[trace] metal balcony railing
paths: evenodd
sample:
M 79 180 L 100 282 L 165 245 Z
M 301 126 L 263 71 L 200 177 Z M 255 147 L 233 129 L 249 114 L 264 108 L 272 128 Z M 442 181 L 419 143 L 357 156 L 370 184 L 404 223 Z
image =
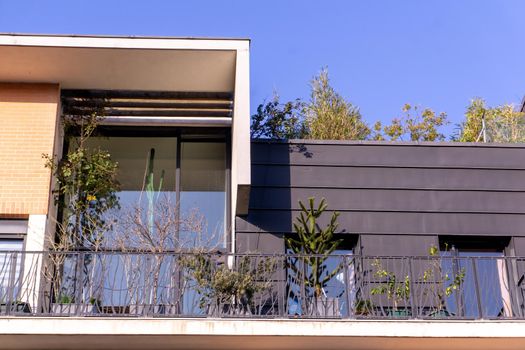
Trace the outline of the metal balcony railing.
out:
M 0 252 L 0 316 L 34 316 L 119 317 L 212 317 L 348 319 L 525 319 L 524 298 L 524 286 L 525 258 L 511 257 L 465 257 L 443 256 L 421 257 L 376 257 L 349 255 L 316 256 L 248 254 L 107 252 Z

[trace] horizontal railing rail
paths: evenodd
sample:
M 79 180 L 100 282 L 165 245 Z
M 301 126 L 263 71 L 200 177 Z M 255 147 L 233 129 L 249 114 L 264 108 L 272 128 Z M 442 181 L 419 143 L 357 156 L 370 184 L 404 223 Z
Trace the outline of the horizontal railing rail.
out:
M 130 252 L 108 251 L 44 252 L 14 252 L 0 252 L 0 317 L 9 316 L 144 317 L 235 317 L 258 318 L 369 319 L 525 319 L 525 258 L 494 256 L 457 256 L 383 257 L 348 255 L 239 254 L 191 252 Z

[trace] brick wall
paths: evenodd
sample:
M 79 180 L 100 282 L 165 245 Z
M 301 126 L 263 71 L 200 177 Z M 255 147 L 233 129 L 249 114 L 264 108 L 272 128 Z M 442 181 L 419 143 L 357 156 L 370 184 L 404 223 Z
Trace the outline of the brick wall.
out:
M 22 217 L 32 214 L 47 214 L 49 202 L 50 170 L 44 167 L 43 153 L 52 154 L 53 152 L 59 100 L 59 86 L 54 84 L 20 84 L 0 83 L 0 217 Z

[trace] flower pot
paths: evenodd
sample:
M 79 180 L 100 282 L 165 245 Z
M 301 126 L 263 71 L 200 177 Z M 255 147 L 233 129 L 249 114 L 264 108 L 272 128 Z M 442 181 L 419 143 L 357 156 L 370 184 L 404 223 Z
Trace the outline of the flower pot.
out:
M 393 317 L 396 318 L 404 318 L 412 316 L 410 310 L 404 309 L 399 309 L 397 310 L 390 310 L 388 314 Z
M 353 305 L 353 309 L 350 311 L 350 315 L 352 315 L 356 317 L 364 317 L 368 316 L 373 315 L 374 311 L 374 306 L 372 302 L 370 300 L 366 299 L 361 299 L 363 300 L 356 300 Z
M 429 313 L 428 316 L 428 317 L 435 318 L 449 318 L 454 316 L 454 314 L 444 309 L 440 309 L 442 310 L 435 310 Z
M 339 298 L 327 297 L 313 297 L 306 300 L 306 310 L 303 310 L 303 316 L 316 317 L 340 317 L 341 315 L 339 305 Z
M 29 303 L 21 302 L 13 302 L 9 304 L 4 303 L 0 304 L 0 315 L 4 315 L 8 313 L 31 313 L 31 309 Z
M 51 314 L 55 316 L 75 316 L 79 315 L 84 316 L 86 315 L 97 314 L 100 312 L 100 308 L 98 304 L 73 304 L 53 303 L 51 310 Z
M 140 305 L 129 305 L 129 314 L 133 316 L 134 315 L 147 316 L 164 315 L 169 314 L 174 312 L 175 305 L 157 304 L 158 305 L 146 304 Z

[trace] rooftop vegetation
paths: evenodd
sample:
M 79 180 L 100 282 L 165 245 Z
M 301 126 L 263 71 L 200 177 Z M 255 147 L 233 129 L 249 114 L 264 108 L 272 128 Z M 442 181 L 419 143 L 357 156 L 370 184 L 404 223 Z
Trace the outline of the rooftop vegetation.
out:
M 400 115 L 394 116 L 389 123 L 365 120 L 358 107 L 340 94 L 331 86 L 327 68 L 322 70 L 310 82 L 310 95 L 308 99 L 297 99 L 283 103 L 275 91 L 271 99 L 260 104 L 251 118 L 251 138 L 285 139 L 363 140 L 408 141 L 444 141 L 467 142 L 525 142 L 525 114 L 516 110 L 512 103 L 499 106 L 490 106 L 481 98 L 473 98 L 466 108 L 463 120 L 456 125 L 452 133 L 447 134 L 443 128 L 450 124 L 446 112 L 437 112 L 430 108 L 407 103 L 403 103 Z

